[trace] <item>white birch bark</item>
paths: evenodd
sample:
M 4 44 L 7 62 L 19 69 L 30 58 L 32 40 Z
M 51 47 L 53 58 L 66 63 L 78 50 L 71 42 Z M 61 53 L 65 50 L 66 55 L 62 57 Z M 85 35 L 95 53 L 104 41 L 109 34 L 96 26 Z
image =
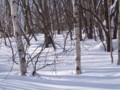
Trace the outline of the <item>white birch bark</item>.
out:
M 81 51 L 79 50 L 81 50 L 80 45 L 80 33 L 79 29 L 80 31 L 79 22 L 79 15 L 77 6 L 77 2 L 76 1 L 78 0 L 73 0 L 73 13 L 75 22 L 74 20 L 74 25 L 75 39 L 75 56 L 76 60 L 75 58 L 76 62 L 76 74 L 80 74 L 81 72 L 81 54 L 80 56 Z
M 118 0 L 119 4 L 119 9 L 118 22 L 118 60 L 117 64 L 120 65 L 120 0 Z
M 27 64 L 26 66 L 25 54 L 24 47 L 21 35 L 21 31 L 18 23 L 19 20 L 18 15 L 18 1 L 20 0 L 11 0 L 11 12 L 13 25 L 14 33 L 16 40 L 17 47 L 19 56 L 19 60 L 20 72 L 21 76 L 25 76 L 27 72 L 27 66 L 26 68 Z

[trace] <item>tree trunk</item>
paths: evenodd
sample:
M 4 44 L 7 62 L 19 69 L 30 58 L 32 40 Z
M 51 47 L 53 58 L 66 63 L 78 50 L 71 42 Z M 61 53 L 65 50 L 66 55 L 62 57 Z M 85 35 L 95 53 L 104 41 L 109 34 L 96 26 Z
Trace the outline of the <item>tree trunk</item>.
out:
M 57 4 L 56 6 L 57 2 L 56 4 L 57 1 L 56 0 L 52 1 L 54 2 L 55 14 L 56 19 L 57 27 L 58 32 L 56 33 L 60 34 L 61 29 L 60 28 L 60 24 L 58 14 L 59 13 L 57 9 Z
M 19 0 L 12 0 L 11 5 L 11 12 L 13 25 L 14 33 L 16 40 L 17 47 L 19 56 L 19 60 L 20 70 L 20 74 L 23 76 L 25 76 L 27 72 L 27 67 L 26 63 L 25 54 L 24 47 L 21 35 L 21 31 L 19 25 L 18 9 L 18 4 Z
M 79 0 L 74 0 L 73 3 L 73 7 L 74 21 L 75 19 L 74 24 L 75 38 L 75 48 L 76 62 L 76 74 L 81 74 L 81 62 L 80 49 L 80 33 L 79 29 L 80 31 L 79 22 L 79 16 L 78 7 L 77 6 L 78 2 L 77 1 Z
M 2 24 L 2 0 L 0 0 L 0 27 Z M 2 36 L 2 32 L 0 32 L 0 39 Z M 0 28 L 2 28 L 1 26 Z
M 106 27 L 107 29 L 105 33 L 106 33 L 106 42 L 107 46 L 106 44 L 107 48 L 107 52 L 110 52 L 110 34 L 108 33 L 110 33 L 109 29 L 110 31 L 110 27 L 109 24 L 110 26 L 109 17 L 109 8 L 108 1 L 106 0 L 104 0 L 105 15 L 106 25 Z
M 115 16 L 114 16 L 114 29 L 113 29 L 113 39 L 117 39 L 117 28 L 119 28 L 117 27 L 118 26 L 118 14 L 119 14 L 119 8 L 118 8 L 119 6 L 118 0 L 116 4 L 116 7 L 115 7 Z M 114 1 L 114 0 L 113 0 Z M 114 2 L 113 2 L 114 3 Z
M 52 43 L 52 39 L 48 34 L 44 34 L 45 42 L 45 48 L 48 48 L 51 43 L 52 45 L 51 41 Z
M 107 0 L 108 8 L 108 22 L 109 28 L 108 26 L 109 30 L 108 28 L 109 32 L 109 35 L 108 35 L 110 39 L 110 51 L 111 59 L 111 63 L 113 63 L 114 62 L 113 57 L 113 52 L 112 54 L 113 50 L 112 39 L 112 35 L 111 22 L 110 15 L 109 6 L 110 2 L 111 1 Z
M 80 33 L 80 41 L 84 40 L 82 38 L 82 16 L 83 12 L 81 8 L 79 6 L 79 21 Z M 81 4 L 82 1 L 79 1 L 79 4 L 82 5 L 82 2 Z
M 119 9 L 118 22 L 118 60 L 117 64 L 120 65 L 120 1 L 118 0 L 119 4 Z

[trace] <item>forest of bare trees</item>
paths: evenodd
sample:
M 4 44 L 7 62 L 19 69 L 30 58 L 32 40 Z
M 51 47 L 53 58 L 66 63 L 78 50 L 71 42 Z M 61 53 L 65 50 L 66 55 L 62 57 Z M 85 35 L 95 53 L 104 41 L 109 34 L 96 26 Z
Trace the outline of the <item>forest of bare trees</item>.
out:
M 25 76 L 27 72 L 27 64 L 32 62 L 33 64 L 33 75 L 36 75 L 37 71 L 37 63 L 39 62 L 39 58 L 42 51 L 43 52 L 45 48 L 49 48 L 50 44 L 55 51 L 56 49 L 56 43 L 54 40 L 55 35 L 57 34 L 61 34 L 65 31 L 66 31 L 66 35 L 70 35 L 71 40 L 75 40 L 75 49 L 76 59 L 75 57 L 76 65 L 76 74 L 81 74 L 81 53 L 80 42 L 84 41 L 87 39 L 93 39 L 96 41 L 99 39 L 102 43 L 106 52 L 110 52 L 111 58 L 111 63 L 115 62 L 112 56 L 112 52 L 114 49 L 112 44 L 113 44 L 112 40 L 114 39 L 118 39 L 118 63 L 116 64 L 120 65 L 120 1 L 118 0 L 0 0 L 0 37 L 4 39 L 4 43 L 7 47 L 8 46 L 10 45 L 12 52 L 12 59 L 14 63 L 18 64 L 20 68 L 20 72 L 22 76 Z M 32 45 L 30 43 L 31 39 L 38 40 L 38 38 L 36 38 L 36 34 L 44 34 L 44 40 L 43 44 L 38 47 L 42 48 L 37 54 L 28 58 L 27 57 L 27 52 L 28 48 Z M 13 50 L 12 44 L 7 45 L 9 44 L 5 41 L 9 41 L 9 43 L 11 43 L 11 39 L 9 38 L 14 38 L 16 39 L 17 51 Z M 19 63 L 15 60 L 16 51 L 19 57 Z M 66 43 L 68 41 L 66 40 L 62 42 Z M 84 33 L 85 37 L 83 38 L 82 36 Z M 65 50 L 65 46 L 64 48 L 63 52 Z M 53 63 L 51 65 L 55 64 L 57 63 Z M 49 65 L 50 64 L 46 64 L 46 66 Z M 23 41 L 24 38 L 24 43 Z M 33 62 L 34 59 L 34 64 Z M 43 68 L 45 67 L 44 65 Z

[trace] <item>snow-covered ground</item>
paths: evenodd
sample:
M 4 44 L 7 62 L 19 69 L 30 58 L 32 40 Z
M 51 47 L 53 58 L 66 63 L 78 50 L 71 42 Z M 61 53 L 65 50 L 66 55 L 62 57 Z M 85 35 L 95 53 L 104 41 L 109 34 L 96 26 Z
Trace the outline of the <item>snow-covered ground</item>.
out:
M 57 35 L 55 39 L 57 50 L 54 52 L 52 48 L 53 47 L 45 49 L 40 57 L 40 63 L 44 64 L 44 60 L 49 63 L 54 62 L 55 59 L 57 63 L 58 62 L 60 62 L 56 65 L 54 65 L 50 66 L 38 71 L 38 75 L 34 77 L 31 74 L 32 71 L 30 67 L 28 69 L 28 76 L 24 77 L 19 76 L 18 65 L 12 63 L 11 58 L 10 59 L 11 53 L 10 48 L 5 46 L 2 44 L 0 44 L 0 90 L 120 90 L 120 66 L 116 66 L 117 60 L 117 40 L 114 40 L 114 50 L 113 54 L 114 58 L 114 64 L 111 64 L 111 62 L 110 53 L 104 51 L 103 45 L 99 41 L 89 40 L 84 41 L 81 45 L 82 51 L 82 74 L 80 75 L 75 75 L 74 72 L 75 67 L 74 54 L 74 41 L 70 41 L 68 38 L 66 45 L 66 49 L 69 51 L 63 52 L 62 46 L 63 47 L 64 46 L 63 35 Z M 39 46 L 43 41 L 43 35 L 39 35 L 38 38 L 39 40 L 36 42 L 32 40 L 30 48 L 27 52 L 32 53 L 38 45 Z M 41 64 L 37 66 L 41 68 Z M 36 53 L 40 50 L 38 49 L 35 53 Z M 13 39 L 13 44 L 15 44 L 14 40 Z

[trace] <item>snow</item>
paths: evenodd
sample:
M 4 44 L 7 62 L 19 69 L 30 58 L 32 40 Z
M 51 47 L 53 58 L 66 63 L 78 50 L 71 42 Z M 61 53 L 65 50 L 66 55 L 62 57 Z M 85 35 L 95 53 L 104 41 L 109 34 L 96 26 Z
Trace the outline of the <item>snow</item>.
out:
M 32 69 L 31 64 L 29 64 L 28 73 L 26 77 L 21 77 L 19 74 L 19 65 L 13 64 L 10 57 L 11 56 L 11 52 L 9 47 L 5 46 L 4 45 L 2 41 L 1 40 L 0 49 L 0 90 L 120 90 L 120 66 L 116 66 L 117 60 L 117 50 L 118 46 L 117 44 L 117 40 L 113 40 L 114 52 L 113 51 L 114 60 L 114 64 L 111 64 L 111 62 L 110 53 L 104 51 L 104 48 L 100 41 L 88 40 L 90 39 L 81 42 L 82 54 L 82 74 L 80 75 L 75 75 L 74 69 L 75 71 L 74 50 L 74 41 L 71 41 L 68 37 L 66 45 L 66 52 L 63 52 L 63 47 L 62 49 L 64 42 L 63 38 L 64 39 L 63 35 L 57 35 L 55 39 L 56 47 L 57 45 L 57 49 L 55 52 L 52 47 L 45 49 L 42 54 L 40 58 L 40 62 L 37 67 L 41 67 L 41 64 L 47 63 L 51 63 L 55 61 L 59 63 L 56 65 L 49 66 L 43 69 L 38 71 L 38 75 L 34 76 L 34 78 L 31 74 L 32 72 L 31 67 Z M 43 35 L 39 35 L 37 36 L 38 40 L 37 42 L 33 40 L 32 39 L 31 45 L 28 51 L 31 54 L 36 48 L 37 47 L 43 43 L 44 37 Z M 39 52 L 40 49 L 41 51 L 41 47 L 32 55 L 34 58 L 35 53 Z M 12 40 L 12 43 L 15 47 L 15 40 Z M 46 62 L 43 61 L 46 60 Z M 17 60 L 17 55 L 16 58 Z

